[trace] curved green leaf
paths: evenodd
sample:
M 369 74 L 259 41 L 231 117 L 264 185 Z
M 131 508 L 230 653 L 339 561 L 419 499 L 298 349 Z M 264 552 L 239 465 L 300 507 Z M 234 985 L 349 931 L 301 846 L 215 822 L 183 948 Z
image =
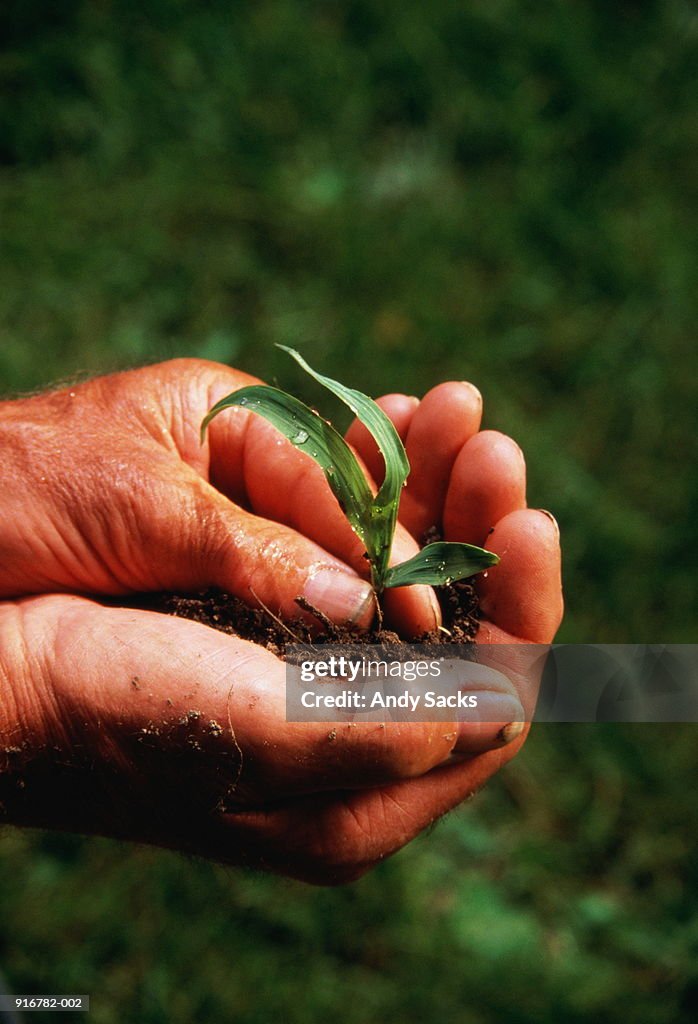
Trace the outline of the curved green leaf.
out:
M 227 396 L 214 405 L 202 422 L 201 430 L 202 441 L 209 422 L 223 410 L 232 407 L 241 407 L 259 414 L 269 421 L 299 449 L 312 457 L 321 467 L 330 486 L 350 524 L 366 546 L 368 554 L 372 556 L 371 532 L 372 528 L 371 512 L 373 496 L 362 471 L 348 445 L 334 427 L 301 401 L 276 388 L 264 385 L 253 385 L 241 389 Z
M 315 371 L 297 351 L 284 345 L 276 346 L 289 353 L 296 362 L 317 381 L 343 401 L 368 429 L 374 438 L 383 457 L 385 465 L 385 478 L 371 505 L 371 525 L 372 545 L 368 547 L 368 554 L 372 561 L 377 589 L 382 589 L 382 582 L 386 574 L 396 523 L 401 492 L 410 470 L 404 446 L 392 422 L 373 400 L 361 392 L 347 387 L 338 382 Z
M 411 559 L 388 570 L 384 582 L 384 587 L 394 587 L 417 584 L 428 584 L 434 586 L 448 584 L 474 575 L 498 563 L 499 557 L 495 554 L 473 545 L 451 542 L 435 542 L 425 547 Z

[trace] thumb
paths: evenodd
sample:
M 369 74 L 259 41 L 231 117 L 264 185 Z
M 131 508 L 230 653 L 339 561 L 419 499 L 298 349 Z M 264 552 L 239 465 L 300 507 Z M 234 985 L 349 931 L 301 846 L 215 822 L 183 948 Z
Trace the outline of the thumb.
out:
M 171 479 L 167 481 L 167 491 L 150 503 L 150 513 L 141 519 L 141 554 L 146 560 L 146 574 L 138 589 L 190 590 L 213 585 L 230 592 L 251 606 L 263 606 L 286 620 L 302 617 L 298 599 L 302 598 L 337 624 L 347 623 L 368 628 L 375 612 L 374 593 L 371 585 L 345 563 L 288 526 L 254 515 L 232 502 L 192 470 L 182 467 L 174 487 Z

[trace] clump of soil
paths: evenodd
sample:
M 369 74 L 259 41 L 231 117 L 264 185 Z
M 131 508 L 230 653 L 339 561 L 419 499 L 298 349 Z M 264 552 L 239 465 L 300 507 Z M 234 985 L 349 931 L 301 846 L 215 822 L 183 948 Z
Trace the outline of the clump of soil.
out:
M 376 620 L 369 631 L 336 624 L 302 598 L 296 599 L 300 608 L 315 619 L 314 627 L 309 624 L 306 616 L 285 624 L 268 609 L 251 607 L 233 595 L 216 588 L 210 588 L 197 594 L 185 595 L 166 593 L 143 595 L 138 606 L 197 621 L 230 635 L 235 635 L 264 647 L 279 657 L 285 658 L 287 644 L 325 643 L 396 644 L 407 643 L 397 633 L 383 628 L 382 622 Z M 480 616 L 478 595 L 471 580 L 461 580 L 448 585 L 434 587 L 442 612 L 442 627 L 410 640 L 410 644 L 436 645 L 474 643 L 478 631 Z M 440 531 L 434 526 L 424 532 L 420 542 L 425 545 L 442 539 Z
M 197 621 L 226 633 L 256 642 L 283 659 L 288 643 L 368 643 L 399 644 L 404 641 L 395 633 L 376 625 L 369 632 L 336 625 L 302 599 L 297 603 L 305 612 L 317 620 L 315 629 L 303 617 L 286 624 L 262 608 L 252 608 L 235 596 L 214 588 L 193 595 L 155 594 L 145 597 L 139 606 Z M 462 581 L 435 589 L 442 608 L 443 627 L 411 640 L 412 644 L 441 645 L 448 643 L 468 644 L 474 641 L 479 625 L 479 613 L 477 593 L 471 581 Z

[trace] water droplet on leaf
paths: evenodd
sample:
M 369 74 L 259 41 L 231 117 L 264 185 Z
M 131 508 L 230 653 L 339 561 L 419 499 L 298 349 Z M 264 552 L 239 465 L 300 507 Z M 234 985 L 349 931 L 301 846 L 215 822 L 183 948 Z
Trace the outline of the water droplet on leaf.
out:
M 303 444 L 307 441 L 309 436 L 308 432 L 300 428 L 295 435 L 291 439 L 294 444 L 299 445 Z

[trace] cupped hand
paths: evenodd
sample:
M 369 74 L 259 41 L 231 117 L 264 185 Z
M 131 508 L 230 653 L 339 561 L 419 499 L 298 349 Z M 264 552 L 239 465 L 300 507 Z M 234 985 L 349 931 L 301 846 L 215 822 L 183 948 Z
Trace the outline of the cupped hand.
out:
M 329 731 L 325 725 L 285 721 L 283 666 L 265 650 L 198 625 L 145 612 L 103 607 L 88 598 L 50 592 L 70 590 L 96 594 L 220 585 L 247 599 L 254 594 L 285 616 L 296 614 L 295 596 L 302 594 L 333 618 L 367 622 L 371 614 L 370 593 L 361 579 L 362 552 L 313 462 L 278 437 L 265 422 L 240 409 L 213 422 L 208 446 L 198 444 L 198 424 L 211 403 L 251 379 L 211 363 L 179 361 L 96 381 L 1 408 L 0 437 L 12 442 L 8 487 L 3 488 L 0 589 L 0 676 L 6 696 L 0 721 L 0 802 L 7 821 L 107 834 L 156 843 L 235 863 L 252 863 L 316 882 L 350 880 L 396 849 L 481 784 L 520 744 L 503 745 L 500 726 L 521 714 L 516 696 L 506 689 L 496 695 L 501 713 L 496 723 L 347 725 Z M 508 456 L 498 457 L 452 402 L 454 436 L 438 422 L 445 403 L 390 397 L 384 405 L 404 433 L 414 467 L 402 512 L 406 525 L 396 540 L 396 560 L 410 556 L 422 525 L 441 524 L 448 537 L 483 542 L 474 534 L 472 493 L 486 508 L 476 529 L 495 527 L 486 545 L 503 556 L 482 587 L 486 639 L 550 640 L 559 619 L 559 546 L 549 516 L 525 511 L 506 469 Z M 438 607 L 429 588 L 411 588 L 391 594 L 393 621 L 413 634 L 438 623 Z M 379 474 L 369 443 L 352 437 L 368 466 Z M 435 445 L 442 459 L 419 458 Z M 501 496 L 506 490 L 516 498 L 511 508 Z

